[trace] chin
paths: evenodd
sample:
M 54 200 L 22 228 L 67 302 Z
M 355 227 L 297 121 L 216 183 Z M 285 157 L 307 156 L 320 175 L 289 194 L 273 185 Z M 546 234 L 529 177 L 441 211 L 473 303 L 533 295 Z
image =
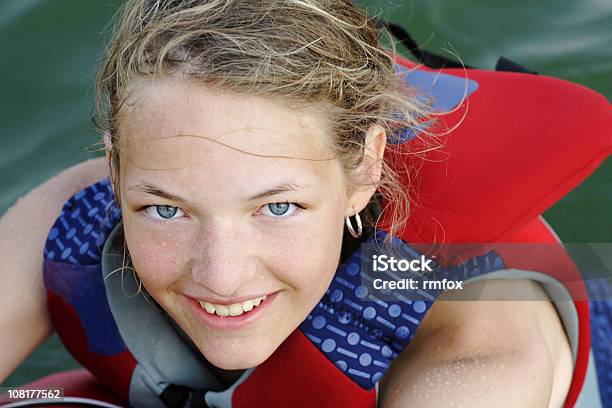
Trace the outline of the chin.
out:
M 253 348 L 240 347 L 240 345 L 211 345 L 209 344 L 199 349 L 204 357 L 212 364 L 220 369 L 229 370 L 239 370 L 252 368 L 258 366 L 267 360 L 277 349 L 278 345 L 272 346 L 272 345 Z
M 210 355 L 207 353 L 202 353 L 207 360 L 216 367 L 226 370 L 245 370 L 254 367 L 256 367 L 268 359 L 274 350 L 272 352 L 266 353 L 252 353 L 248 352 L 236 354 L 222 353 L 217 352 Z

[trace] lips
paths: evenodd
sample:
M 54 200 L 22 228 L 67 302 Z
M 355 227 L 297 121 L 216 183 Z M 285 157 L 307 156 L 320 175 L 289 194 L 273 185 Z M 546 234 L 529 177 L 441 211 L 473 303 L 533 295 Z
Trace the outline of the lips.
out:
M 259 297 L 227 305 L 223 305 L 201 301 L 198 302 L 202 308 L 208 313 L 212 315 L 216 314 L 216 315 L 224 317 L 229 316 L 235 317 L 252 311 L 253 309 L 258 307 L 267 297 L 267 294 Z

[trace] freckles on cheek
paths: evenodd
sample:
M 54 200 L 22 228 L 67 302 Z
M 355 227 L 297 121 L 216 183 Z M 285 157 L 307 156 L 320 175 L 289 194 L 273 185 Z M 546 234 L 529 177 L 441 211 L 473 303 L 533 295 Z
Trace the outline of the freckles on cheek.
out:
M 166 285 L 176 279 L 184 268 L 185 263 L 182 259 L 182 254 L 178 252 L 179 244 L 164 237 L 158 236 L 158 234 L 136 233 L 132 238 L 126 233 L 126 237 L 133 265 L 138 275 L 148 289 Z
M 336 269 L 337 261 L 333 247 L 334 243 L 328 242 L 318 239 L 306 236 L 300 239 L 296 239 L 292 240 L 291 245 L 284 247 L 282 251 L 276 251 L 273 256 L 275 264 L 279 265 L 285 277 L 296 285 L 302 286 L 306 283 L 309 288 L 313 281 L 318 281 L 325 280 L 333 275 Z

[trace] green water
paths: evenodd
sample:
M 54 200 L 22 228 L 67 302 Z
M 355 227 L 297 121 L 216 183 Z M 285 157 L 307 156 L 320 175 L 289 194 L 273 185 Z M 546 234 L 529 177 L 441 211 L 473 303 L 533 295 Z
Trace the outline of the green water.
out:
M 18 197 L 62 169 L 94 155 L 86 149 L 98 139 L 88 119 L 91 109 L 93 75 L 103 43 L 102 32 L 118 2 L 105 0 L 1 0 L 0 6 L 0 213 L 4 212 Z M 361 2 L 372 10 L 383 10 L 390 19 L 408 27 L 418 41 L 437 51 L 444 47 L 454 49 L 468 65 L 492 68 L 499 55 L 507 56 L 546 75 L 555 76 L 586 85 L 612 98 L 612 0 L 516 0 L 512 1 L 456 0 L 416 0 L 412 2 Z M 612 242 L 612 163 L 610 159 L 586 182 L 545 214 L 565 242 Z M 17 385 L 58 370 L 76 367 L 76 363 L 68 356 L 54 336 L 23 363 L 3 385 Z

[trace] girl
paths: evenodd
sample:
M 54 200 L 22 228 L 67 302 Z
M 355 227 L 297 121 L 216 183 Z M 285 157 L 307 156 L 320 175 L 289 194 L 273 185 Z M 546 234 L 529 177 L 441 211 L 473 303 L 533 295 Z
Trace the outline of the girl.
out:
M 40 255 L 45 250 L 45 276 L 55 276 L 53 263 L 73 255 L 48 244 L 71 234 L 57 236 L 51 226 L 67 198 L 104 177 L 110 178 L 114 203 L 121 215 L 95 233 L 103 236 L 101 267 L 110 300 L 113 284 L 121 287 L 130 271 L 138 277 L 137 289 L 151 307 L 141 315 L 118 299 L 109 301 L 115 323 L 141 365 L 145 378 L 168 372 L 144 363 L 169 350 L 161 366 L 183 364 L 171 358 L 172 340 L 165 342 L 166 331 L 155 331 L 161 320 L 150 317 L 156 307 L 183 345 L 195 353 L 207 385 L 206 390 L 186 390 L 169 378 L 150 387 L 131 379 L 130 404 L 178 406 L 187 402 L 228 407 L 227 394 L 253 375 L 253 367 L 269 367 L 305 321 L 326 295 L 339 266 L 351 251 L 349 234 L 362 240 L 380 225 L 378 205 L 382 200 L 389 233 L 401 235 L 409 209 L 408 194 L 399 169 L 385 158 L 404 129 L 417 127 L 431 112 L 395 71 L 393 58 L 381 48 L 377 25 L 350 1 L 286 0 L 257 2 L 236 0 L 184 1 L 129 0 L 124 7 L 98 77 L 96 121 L 103 135 L 108 165 L 97 159 L 74 167 L 30 193 L 2 218 L 1 231 L 10 231 L 26 213 L 36 217 L 18 242 L 2 240 L 3 280 L 17 283 L 1 297 L 3 337 L 0 378 L 5 378 L 53 329 L 45 302 Z M 551 301 L 452 302 L 462 295 L 445 293 L 432 305 L 410 342 L 376 380 L 378 404 L 385 407 L 496 406 L 562 407 L 572 379 L 572 355 L 563 325 Z M 509 279 L 468 283 L 463 287 L 498 299 L 511 290 L 529 294 L 530 299 L 548 299 L 540 285 L 531 279 Z M 312 397 L 324 404 L 356 406 L 358 392 L 344 387 L 340 398 L 327 390 Z M 278 391 L 298 394 L 299 384 L 322 380 L 286 371 L 295 389 Z M 296 365 L 307 356 L 292 351 Z M 104 196 L 105 183 L 93 189 Z

